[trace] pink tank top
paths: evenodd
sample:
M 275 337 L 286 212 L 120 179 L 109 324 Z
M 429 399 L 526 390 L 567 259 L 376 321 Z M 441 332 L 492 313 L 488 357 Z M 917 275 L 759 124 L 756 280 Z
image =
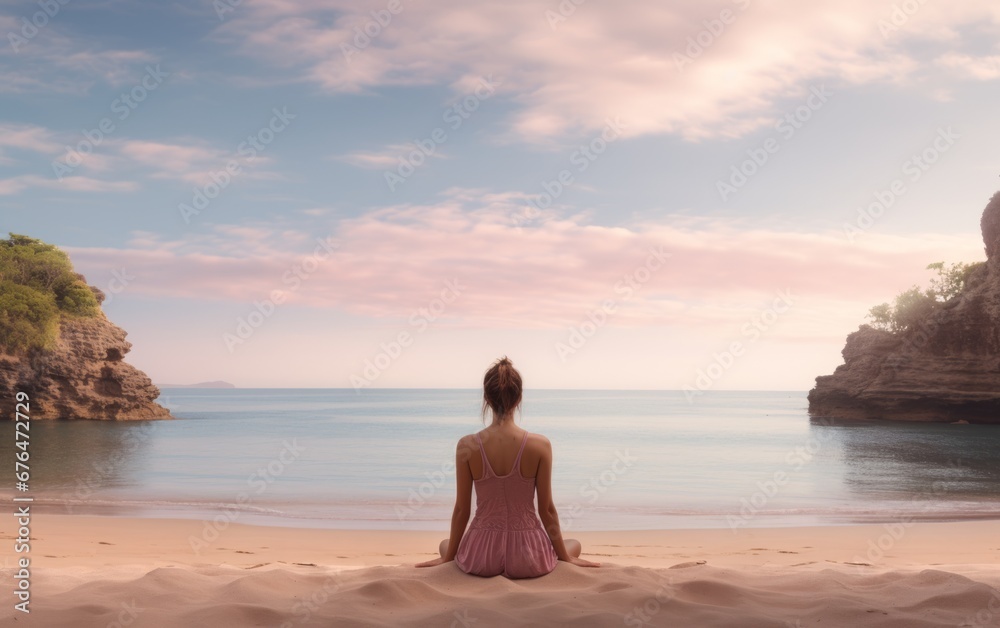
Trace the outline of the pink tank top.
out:
M 557 561 L 555 551 L 536 513 L 534 500 L 536 485 L 535 477 L 525 478 L 520 473 L 520 461 L 528 436 L 526 431 L 511 471 L 503 477 L 495 474 L 487 458 L 478 432 L 475 437 L 482 456 L 484 472 L 482 478 L 474 481 L 476 496 L 476 513 L 460 544 L 455 560 L 460 569 L 468 573 L 483 576 L 503 575 L 509 578 L 527 578 L 540 576 L 551 572 Z

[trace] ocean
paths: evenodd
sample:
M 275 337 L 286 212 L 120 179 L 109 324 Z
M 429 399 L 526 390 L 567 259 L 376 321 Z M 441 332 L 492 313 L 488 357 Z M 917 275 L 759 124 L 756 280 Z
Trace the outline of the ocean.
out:
M 518 423 L 530 431 L 547 435 L 554 446 L 553 493 L 564 531 L 760 527 L 1000 517 L 1000 428 L 993 426 L 883 422 L 839 423 L 809 418 L 805 392 L 707 392 L 690 403 L 680 391 L 527 390 Z M 454 454 L 458 438 L 482 428 L 479 390 L 351 389 L 164 389 L 160 400 L 178 419 L 152 422 L 34 421 L 31 427 L 31 491 L 39 511 L 165 517 L 218 518 L 252 524 L 356 529 L 447 530 L 455 493 Z M 2 448 L 5 466 L 14 468 L 13 446 Z M 13 445 L 13 422 L 5 422 L 3 438 Z

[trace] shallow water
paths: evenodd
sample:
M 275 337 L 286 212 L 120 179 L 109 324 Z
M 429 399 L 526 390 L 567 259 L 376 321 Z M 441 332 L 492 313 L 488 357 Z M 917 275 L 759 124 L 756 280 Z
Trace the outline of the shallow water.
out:
M 912 517 L 942 520 L 982 516 L 1000 518 L 1000 427 L 884 422 L 838 424 L 808 419 L 805 392 L 710 392 L 689 404 L 681 391 L 527 391 L 520 425 L 550 437 L 554 452 L 553 490 L 564 530 L 774 526 L 899 520 Z M 144 423 L 35 421 L 31 433 L 32 492 L 41 507 L 56 512 L 141 514 L 150 516 L 201 517 L 223 513 L 247 523 L 351 528 L 446 529 L 454 498 L 454 447 L 459 437 L 482 428 L 478 390 L 378 390 L 252 389 L 220 390 L 166 389 L 161 400 L 179 419 Z M 4 423 L 3 463 L 13 468 L 13 423 Z

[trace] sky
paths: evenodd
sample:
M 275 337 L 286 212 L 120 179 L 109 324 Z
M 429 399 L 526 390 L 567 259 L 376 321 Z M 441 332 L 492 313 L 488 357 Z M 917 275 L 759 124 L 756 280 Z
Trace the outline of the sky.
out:
M 842 362 L 840 350 L 872 306 L 930 278 L 927 263 L 984 260 L 979 218 L 998 181 L 1000 6 L 987 0 L 797 2 L 793 0 L 647 3 L 420 0 L 238 0 L 150 2 L 67 0 L 1 2 L 0 7 L 0 211 L 2 230 L 51 241 L 69 253 L 78 271 L 109 296 L 102 308 L 135 345 L 126 359 L 162 384 L 222 380 L 246 387 L 397 387 L 477 387 L 493 359 L 509 355 L 532 388 L 687 389 L 693 403 L 709 389 L 806 390 Z

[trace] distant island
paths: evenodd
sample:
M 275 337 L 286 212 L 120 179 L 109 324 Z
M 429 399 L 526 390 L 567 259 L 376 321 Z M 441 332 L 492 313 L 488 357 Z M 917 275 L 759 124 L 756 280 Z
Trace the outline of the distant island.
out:
M 237 387 L 234 384 L 223 381 L 211 381 L 192 384 L 156 384 L 157 387 L 161 388 L 191 388 L 214 389 L 233 389 Z
M 930 290 L 911 289 L 899 295 L 894 305 L 886 304 L 874 307 L 869 317 L 875 325 L 864 325 L 848 336 L 843 352 L 845 362 L 831 375 L 817 377 L 815 388 L 808 394 L 810 415 L 843 419 L 876 419 L 1000 424 L 1000 191 L 990 199 L 980 223 L 986 247 L 987 263 L 929 266 L 939 271 L 939 278 Z
M 100 306 L 106 296 L 98 288 L 88 285 L 83 275 L 75 273 L 68 255 L 54 246 L 24 235 L 10 234 L 9 238 L 0 240 L 0 400 L 14 400 L 18 392 L 28 395 L 31 419 L 84 419 L 131 420 L 172 418 L 168 410 L 154 402 L 160 393 L 147 375 L 123 360 L 133 345 L 125 340 L 126 332 L 108 320 Z M 13 402 L 4 416 L 13 419 Z

